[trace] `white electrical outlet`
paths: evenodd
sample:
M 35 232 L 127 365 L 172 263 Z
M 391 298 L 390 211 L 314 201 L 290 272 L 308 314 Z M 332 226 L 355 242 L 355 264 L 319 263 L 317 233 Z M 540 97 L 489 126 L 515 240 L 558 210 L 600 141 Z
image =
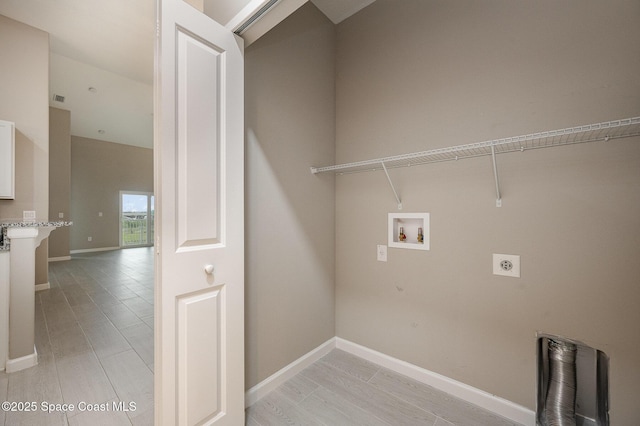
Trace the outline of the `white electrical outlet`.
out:
M 34 211 L 23 211 L 23 221 L 27 222 L 31 222 L 36 220 L 36 212 Z
M 497 254 L 493 254 L 493 274 L 496 275 L 515 277 L 520 278 L 520 255 Z
M 387 260 L 387 246 L 385 245 L 377 245 L 377 260 L 386 262 Z
M 92 241 L 92 237 L 90 235 L 88 238 L 89 243 L 90 242 Z
M 59 218 L 64 218 L 64 213 L 63 212 L 59 212 Z

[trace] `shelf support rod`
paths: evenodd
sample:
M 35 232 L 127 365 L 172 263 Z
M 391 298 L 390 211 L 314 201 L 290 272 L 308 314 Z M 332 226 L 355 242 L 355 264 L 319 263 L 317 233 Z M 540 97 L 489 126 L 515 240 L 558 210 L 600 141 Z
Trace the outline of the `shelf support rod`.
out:
M 398 195 L 395 189 L 391 179 L 389 175 L 385 164 L 382 160 L 381 164 L 386 176 L 392 190 L 397 202 L 398 207 L 398 211 L 402 209 L 402 204 Z
M 491 145 L 491 151 L 493 167 L 497 198 L 496 199 L 496 207 L 501 207 L 502 203 L 499 183 L 497 166 L 495 149 L 494 145 Z

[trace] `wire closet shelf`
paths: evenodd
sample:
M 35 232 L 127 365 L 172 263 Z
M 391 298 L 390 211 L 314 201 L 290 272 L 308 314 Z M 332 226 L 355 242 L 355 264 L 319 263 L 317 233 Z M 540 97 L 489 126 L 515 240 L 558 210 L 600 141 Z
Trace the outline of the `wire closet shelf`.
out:
M 551 131 L 547 131 L 525 135 L 455 146 L 368 160 L 321 167 L 311 167 L 312 174 L 331 172 L 342 174 L 381 170 L 427 164 L 469 158 L 512 152 L 599 141 L 636 136 L 640 135 L 640 117 L 623 119 Z

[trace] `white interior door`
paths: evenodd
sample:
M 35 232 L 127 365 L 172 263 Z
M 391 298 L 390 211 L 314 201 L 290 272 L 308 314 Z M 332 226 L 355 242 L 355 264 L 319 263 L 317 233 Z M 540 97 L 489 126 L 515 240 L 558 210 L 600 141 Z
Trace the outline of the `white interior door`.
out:
M 181 0 L 158 0 L 159 35 L 156 53 L 155 110 L 156 121 L 155 150 L 156 238 L 155 409 L 156 425 L 244 425 L 244 297 L 243 132 L 243 42 L 228 30 Z

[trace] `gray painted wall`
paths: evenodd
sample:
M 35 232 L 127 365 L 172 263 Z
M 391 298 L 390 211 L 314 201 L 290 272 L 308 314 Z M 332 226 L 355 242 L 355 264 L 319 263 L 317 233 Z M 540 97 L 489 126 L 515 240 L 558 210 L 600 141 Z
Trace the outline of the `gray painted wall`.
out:
M 22 219 L 24 210 L 35 211 L 37 220 L 48 221 L 48 182 L 49 128 L 48 91 L 49 37 L 47 33 L 19 22 L 0 15 L 0 48 L 3 64 L 0 69 L 0 119 L 15 122 L 15 147 L 16 151 L 15 166 L 15 200 L 0 200 L 0 219 Z M 45 240 L 36 251 L 36 284 L 48 283 L 47 264 L 47 241 Z
M 607 353 L 611 359 L 611 424 L 633 424 L 640 416 L 637 397 L 640 393 L 640 309 L 640 262 L 640 139 L 629 139 L 503 155 L 498 160 L 504 207 L 496 208 L 491 160 L 487 157 L 390 171 L 404 204 L 403 212 L 430 212 L 432 231 L 430 252 L 389 248 L 388 263 L 376 262 L 376 244 L 387 244 L 387 214 L 398 210 L 383 173 L 368 173 L 336 177 L 336 335 L 428 369 L 535 410 L 536 383 L 535 340 L 538 331 L 577 339 Z M 402 1 L 380 0 L 337 26 L 336 92 L 337 110 L 336 158 L 341 163 L 636 116 L 640 113 L 640 25 L 640 2 L 557 1 L 517 2 L 509 0 L 474 2 L 456 0 Z M 521 254 L 523 276 L 519 279 L 492 276 L 491 253 Z
M 57 108 L 49 108 L 50 128 L 49 132 L 50 140 L 49 171 L 49 219 L 53 221 L 68 220 L 70 216 L 71 163 L 71 145 L 70 124 L 71 120 L 70 111 Z M 49 238 L 49 258 L 67 258 L 70 254 L 70 227 L 61 227 L 52 232 Z M 63 213 L 63 218 L 59 218 L 59 213 Z
M 334 53 L 335 31 L 333 24 L 309 2 L 246 50 L 245 79 L 246 177 L 246 388 L 250 388 L 293 361 L 335 336 L 334 285 L 334 178 L 327 176 L 320 178 L 310 174 L 310 165 L 329 164 L 334 161 L 335 109 L 334 70 Z
M 71 228 L 70 250 L 82 250 L 115 247 L 119 247 L 119 201 L 120 191 L 130 191 L 153 192 L 153 151 L 150 149 L 71 136 L 71 219 L 74 224 Z M 88 237 L 92 237 L 92 241 L 88 242 Z

